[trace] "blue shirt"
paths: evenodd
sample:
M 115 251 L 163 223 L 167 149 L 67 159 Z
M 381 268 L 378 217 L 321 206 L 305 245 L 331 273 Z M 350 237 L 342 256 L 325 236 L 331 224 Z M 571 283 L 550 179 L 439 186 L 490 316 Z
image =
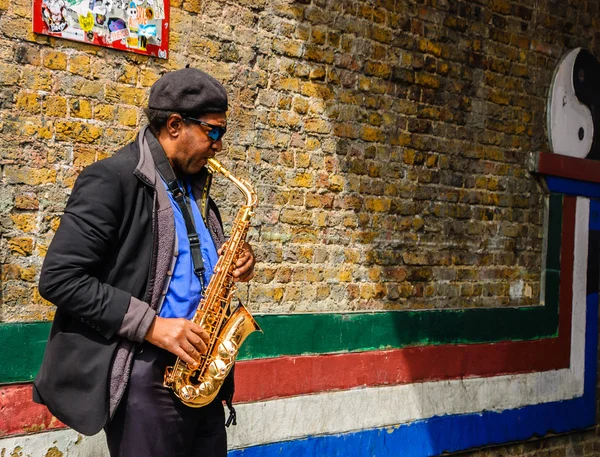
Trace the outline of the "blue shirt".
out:
M 194 315 L 201 297 L 201 286 L 198 277 L 194 274 L 193 265 L 184 217 L 179 206 L 169 191 L 167 192 L 173 209 L 178 248 L 173 272 L 164 301 L 159 313 L 159 317 L 182 318 L 191 319 Z M 205 269 L 204 276 L 205 285 L 208 285 L 218 259 L 217 252 L 212 238 L 206 226 L 193 196 L 190 184 L 188 180 L 185 184 L 187 191 L 186 199 L 191 203 L 192 213 L 195 226 L 200 239 L 201 251 Z M 183 188 L 181 180 L 179 185 Z M 167 189 L 167 184 L 163 182 Z

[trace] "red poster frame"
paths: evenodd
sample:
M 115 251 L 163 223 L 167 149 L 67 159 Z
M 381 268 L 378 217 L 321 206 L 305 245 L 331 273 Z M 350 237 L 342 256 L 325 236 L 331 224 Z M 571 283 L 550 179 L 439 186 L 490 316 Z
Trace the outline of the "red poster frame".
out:
M 170 0 L 131 0 L 127 8 L 112 7 L 103 14 L 96 14 L 97 10 L 90 7 L 97 2 L 103 5 L 102 0 L 84 0 L 75 5 L 76 0 L 33 0 L 33 32 L 41 34 L 149 56 L 167 59 L 168 53 L 170 18 Z M 115 0 L 114 4 L 124 6 L 128 0 Z M 86 16 L 77 13 L 87 10 Z M 113 0 L 104 1 L 113 6 Z M 144 27 L 148 32 L 140 33 Z M 162 3 L 163 10 L 159 10 Z

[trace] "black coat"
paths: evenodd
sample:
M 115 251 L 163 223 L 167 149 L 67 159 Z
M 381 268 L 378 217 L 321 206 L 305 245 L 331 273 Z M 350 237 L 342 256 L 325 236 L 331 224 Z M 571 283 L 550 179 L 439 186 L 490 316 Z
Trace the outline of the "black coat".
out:
M 121 339 L 116 333 L 128 308 L 132 296 L 149 304 L 154 272 L 156 219 L 155 189 L 152 184 L 137 168 L 140 151 L 136 140 L 111 157 L 95 163 L 86 168 L 77 179 L 58 228 L 44 261 L 39 284 L 40 295 L 57 306 L 56 313 L 41 368 L 34 382 L 34 400 L 47 406 L 57 418 L 78 431 L 88 435 L 98 432 L 109 420 L 109 389 L 111 364 L 117 345 Z M 216 211 L 213 201 L 209 201 L 212 210 Z

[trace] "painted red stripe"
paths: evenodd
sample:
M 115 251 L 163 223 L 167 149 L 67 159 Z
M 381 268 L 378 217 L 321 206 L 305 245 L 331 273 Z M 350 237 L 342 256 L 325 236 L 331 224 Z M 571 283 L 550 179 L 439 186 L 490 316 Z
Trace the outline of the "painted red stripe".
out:
M 246 402 L 300 395 L 325 391 L 341 390 L 365 386 L 393 385 L 427 381 L 446 380 L 468 377 L 483 377 L 552 370 L 569 367 L 569 358 L 563 358 L 564 338 L 522 342 L 504 342 L 492 344 L 417 347 L 386 351 L 317 356 L 289 357 L 240 362 L 236 369 L 236 402 Z
M 546 152 L 539 152 L 536 172 L 546 175 L 575 179 L 579 181 L 600 182 L 600 162 L 587 159 L 584 159 Z
M 553 370 L 569 367 L 571 329 L 575 212 L 576 197 L 565 197 L 564 201 L 561 255 L 561 275 L 559 329 L 557 338 L 529 341 L 505 342 L 474 345 L 451 345 L 414 347 L 385 351 L 262 359 L 238 362 L 236 369 L 236 402 L 247 402 L 367 386 L 376 386 L 473 377 L 483 377 Z M 65 426 L 50 414 L 46 408 L 31 401 L 31 384 L 3 386 L 0 391 L 0 437 L 62 427 Z
M 577 197 L 565 196 L 563 200 L 563 220 L 561 240 L 561 263 L 559 301 L 559 338 L 563 342 L 557 350 L 562 352 L 556 356 L 567 361 L 570 359 L 570 348 L 572 324 L 573 278 L 575 239 L 576 206 Z
M 32 398 L 32 384 L 4 385 L 0 390 L 0 437 L 11 435 L 43 431 L 43 430 L 64 427 L 66 426 L 52 416 L 45 406 L 33 403 Z

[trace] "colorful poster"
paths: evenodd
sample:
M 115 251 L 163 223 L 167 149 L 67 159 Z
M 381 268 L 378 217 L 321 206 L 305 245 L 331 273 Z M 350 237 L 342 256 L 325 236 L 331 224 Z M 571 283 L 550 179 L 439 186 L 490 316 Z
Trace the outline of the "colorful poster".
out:
M 62 38 L 166 59 L 168 54 L 169 0 L 33 0 L 33 32 Z

